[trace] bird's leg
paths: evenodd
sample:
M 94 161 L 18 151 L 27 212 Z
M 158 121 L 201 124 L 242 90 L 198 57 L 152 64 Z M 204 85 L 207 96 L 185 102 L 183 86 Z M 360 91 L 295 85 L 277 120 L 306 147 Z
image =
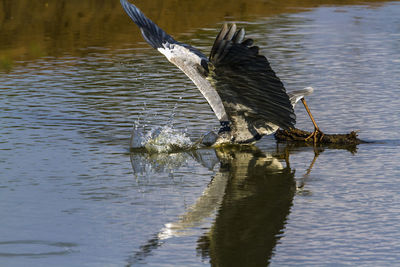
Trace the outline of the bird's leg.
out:
M 324 133 L 321 131 L 320 130 L 316 123 L 304 98 L 304 96 L 301 100 L 312 122 L 314 126 L 314 130 L 312 134 L 306 138 L 305 139 L 306 142 L 309 138 L 313 137 L 314 143 L 315 144 L 317 143 L 318 135 L 319 132 L 321 135 L 321 137 L 319 139 L 320 142 L 324 136 Z
M 316 161 L 318 156 L 319 156 L 320 152 L 319 150 L 318 152 L 314 146 L 314 156 L 312 161 L 308 168 L 307 167 L 306 173 L 305 173 L 300 181 L 300 183 L 297 187 L 297 190 L 303 190 L 304 186 L 305 186 L 306 180 L 307 180 Z

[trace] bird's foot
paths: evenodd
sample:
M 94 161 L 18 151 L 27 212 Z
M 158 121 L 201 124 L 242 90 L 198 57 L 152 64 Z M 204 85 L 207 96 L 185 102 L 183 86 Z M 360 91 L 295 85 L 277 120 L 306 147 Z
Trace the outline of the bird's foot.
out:
M 310 135 L 306 138 L 303 140 L 307 142 L 310 138 L 313 138 L 314 144 L 315 145 L 319 140 L 319 142 L 323 140 L 324 134 L 323 132 L 318 129 L 320 128 L 315 128 L 315 129 L 311 135 Z

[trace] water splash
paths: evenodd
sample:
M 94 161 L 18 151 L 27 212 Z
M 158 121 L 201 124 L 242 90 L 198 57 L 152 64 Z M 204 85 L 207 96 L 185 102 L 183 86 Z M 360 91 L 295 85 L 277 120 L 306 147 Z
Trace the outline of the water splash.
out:
M 131 149 L 144 149 L 148 152 L 153 153 L 168 153 L 176 151 L 187 150 L 195 148 L 196 143 L 192 142 L 185 132 L 180 131 L 175 129 L 169 125 L 162 126 L 151 128 L 147 130 L 145 124 L 143 127 L 140 123 L 136 123 L 133 128 L 130 145 Z
M 184 150 L 188 150 L 197 148 L 197 143 L 190 140 L 185 131 L 181 131 L 174 128 L 174 124 L 176 112 L 179 103 L 175 103 L 175 104 L 168 120 L 164 126 L 148 126 L 146 123 L 142 124 L 142 121 L 146 121 L 146 102 L 144 102 L 143 111 L 139 115 L 138 119 L 134 123 L 130 143 L 130 148 L 135 150 L 137 149 L 146 151 L 150 153 L 170 153 Z M 183 97 L 179 97 L 180 101 Z

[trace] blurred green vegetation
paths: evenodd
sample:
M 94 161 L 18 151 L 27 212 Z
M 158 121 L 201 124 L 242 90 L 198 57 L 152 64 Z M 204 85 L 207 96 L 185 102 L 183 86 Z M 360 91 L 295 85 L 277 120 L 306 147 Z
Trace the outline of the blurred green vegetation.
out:
M 8 72 L 12 69 L 13 63 L 13 61 L 9 58 L 7 56 L 3 56 L 1 57 L 0 58 L 0 71 L 3 71 L 1 70 Z
M 114 49 L 120 48 L 127 44 L 134 46 L 143 41 L 138 29 L 130 21 L 117 0 L 17 0 L 1 0 L 0 5 L 0 65 L 2 69 L 10 69 L 14 61 L 35 59 L 44 56 L 61 56 L 65 55 L 82 56 L 86 53 L 86 48 L 95 47 Z M 185 1 L 169 0 L 138 0 L 133 2 L 146 13 L 145 14 L 173 36 L 188 32 L 192 29 L 205 27 L 218 28 L 217 23 L 224 21 L 252 21 L 258 18 L 272 16 L 283 13 L 290 13 L 325 5 L 349 5 L 358 4 L 379 5 L 386 1 L 372 0 L 302 0 L 298 1 L 294 0 L 283 1 L 273 0 L 257 0 L 253 1 L 241 0 L 228 0 L 224 1 L 208 0 Z

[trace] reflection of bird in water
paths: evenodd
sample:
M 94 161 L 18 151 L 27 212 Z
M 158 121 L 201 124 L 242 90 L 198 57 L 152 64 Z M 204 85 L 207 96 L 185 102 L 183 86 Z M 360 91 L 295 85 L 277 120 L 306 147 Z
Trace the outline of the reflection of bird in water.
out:
M 279 127 L 285 129 L 293 128 L 295 123 L 294 104 L 313 91 L 311 87 L 287 94 L 283 84 L 271 68 L 269 63 L 265 56 L 259 54 L 259 48 L 253 45 L 253 39 L 245 39 L 245 29 L 237 29 L 235 24 L 228 26 L 224 24 L 213 45 L 209 58 L 196 49 L 186 44 L 181 43 L 175 40 L 144 15 L 138 8 L 125 0 L 121 0 L 121 4 L 129 16 L 139 27 L 145 40 L 154 48 L 166 56 L 168 60 L 182 70 L 195 84 L 206 99 L 222 125 L 218 134 L 207 134 L 202 142 L 207 145 L 216 145 L 224 143 L 252 143 L 258 140 L 263 136 L 274 133 Z M 315 132 L 319 130 L 312 118 L 315 128 Z
M 219 173 L 227 175 L 227 182 L 224 197 L 210 231 L 198 239 L 198 251 L 204 256 L 210 258 L 211 266 L 266 266 L 278 241 L 282 235 L 286 219 L 289 213 L 296 190 L 296 185 L 293 172 L 288 166 L 284 167 L 277 158 L 269 156 L 257 149 L 235 150 L 222 148 L 217 150 L 217 155 L 221 162 Z
M 264 152 L 253 146 L 218 147 L 214 150 L 199 150 L 193 151 L 191 156 L 205 166 L 213 168 L 211 162 L 219 162 L 220 166 L 210 183 L 196 202 L 174 221 L 167 224 L 134 254 L 128 261 L 132 265 L 144 259 L 171 237 L 180 237 L 188 235 L 199 235 L 198 250 L 204 257 L 209 257 L 213 266 L 259 266 L 266 265 L 278 240 L 282 233 L 286 218 L 289 212 L 296 189 L 294 174 L 287 161 L 285 167 L 277 157 L 284 158 L 284 154 L 274 155 Z M 217 213 L 209 232 L 201 234 L 196 232 L 208 218 L 213 217 Z

